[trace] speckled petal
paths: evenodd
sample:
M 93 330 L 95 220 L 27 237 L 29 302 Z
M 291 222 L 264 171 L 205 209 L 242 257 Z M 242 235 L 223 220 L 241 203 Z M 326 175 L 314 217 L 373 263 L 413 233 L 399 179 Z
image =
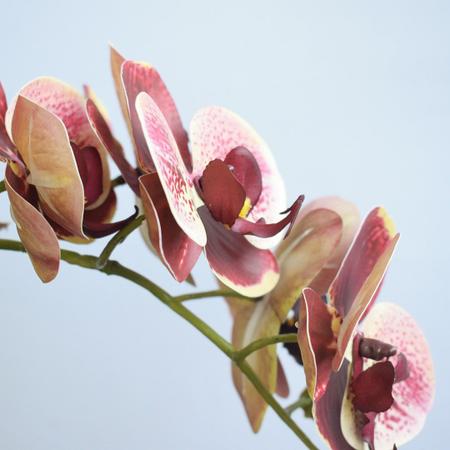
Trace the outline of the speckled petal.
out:
M 287 202 L 284 184 L 273 157 L 267 145 L 250 125 L 237 115 L 225 108 L 212 106 L 202 109 L 195 114 L 190 125 L 190 134 L 193 163 L 193 177 L 200 177 L 207 164 L 212 160 L 217 158 L 223 160 L 232 149 L 242 146 L 249 150 L 257 160 L 262 177 L 262 191 L 256 204 L 251 211 L 248 218 L 255 222 L 262 218 L 268 223 L 277 223 L 280 219 L 280 213 L 286 209 Z M 281 240 L 282 236 L 278 236 L 268 239 L 263 239 L 255 237 L 248 237 L 249 241 L 262 248 L 268 248 L 272 247 Z
M 166 120 L 154 100 L 147 94 L 143 92 L 136 97 L 136 109 L 141 123 L 145 138 L 174 218 L 182 230 L 195 242 L 202 247 L 206 244 L 206 232 L 194 204 L 194 186 L 181 158 L 177 145 Z
M 12 125 L 12 133 L 13 139 L 30 173 L 29 182 L 37 187 L 41 205 L 45 213 L 53 220 L 75 236 L 85 237 L 82 228 L 84 205 L 84 191 L 66 129 L 60 119 L 50 112 L 24 97 L 19 96 L 14 110 Z
M 365 336 L 382 340 L 393 345 L 398 349 L 398 353 L 404 354 L 408 362 L 409 377 L 405 380 L 394 384 L 393 391 L 394 403 L 390 410 L 384 413 L 378 414 L 375 419 L 375 450 L 391 450 L 394 443 L 399 447 L 408 442 L 420 432 L 425 422 L 426 416 L 431 408 L 433 400 L 435 387 L 435 379 L 432 359 L 430 351 L 424 336 L 418 325 L 410 314 L 397 305 L 389 303 L 379 303 L 371 311 L 363 323 L 363 332 Z M 392 358 L 393 364 L 397 362 L 398 357 Z
M 395 235 L 395 227 L 392 220 L 383 208 L 378 207 L 372 210 L 365 219 L 334 281 L 330 289 L 330 302 L 337 310 L 343 318 L 350 310 L 358 292 L 371 274 L 375 265 L 383 252 L 392 241 Z
M 365 280 L 351 305 L 351 308 L 345 316 L 339 330 L 337 345 L 337 351 L 333 361 L 333 370 L 337 371 L 341 365 L 345 355 L 347 348 L 351 341 L 355 333 L 357 327 L 362 318 L 370 309 L 373 303 L 376 294 L 380 286 L 385 274 L 399 238 L 398 233 L 393 239 L 389 240 L 381 253 L 377 255 L 376 261 L 372 268 L 370 273 Z
M 23 244 L 26 249 L 35 270 L 40 279 L 44 282 L 52 281 L 56 277 L 59 268 L 60 252 L 59 244 L 55 233 L 43 216 L 26 198 L 24 198 L 26 187 L 25 183 L 15 176 L 10 167 L 7 167 L 5 177 L 5 183 L 11 205 L 11 211 L 13 219 L 16 223 L 19 236 Z
M 157 173 L 143 175 L 139 180 L 141 191 L 141 197 L 147 221 L 150 240 L 154 249 L 156 250 L 163 262 L 177 281 L 181 282 L 186 280 L 191 272 L 202 251 L 202 247 L 197 244 L 187 236 L 177 223 L 174 218 L 169 206 L 162 186 Z
M 240 310 L 234 317 L 233 334 L 232 344 L 237 348 L 241 348 L 259 338 L 266 337 L 278 333 L 281 325 L 303 289 L 317 274 L 332 254 L 339 241 L 341 233 L 341 220 L 337 214 L 328 210 L 318 209 L 307 215 L 302 222 L 302 231 L 298 236 L 297 240 L 292 243 L 291 251 L 279 257 L 279 263 L 281 268 L 279 281 L 275 288 L 260 301 L 245 311 Z M 248 360 L 253 369 L 270 392 L 274 392 L 276 388 L 277 360 L 275 346 L 269 346 L 254 353 Z M 254 429 L 259 429 L 267 406 L 248 381 L 242 374 L 235 374 L 235 383 L 243 401 L 248 415 Z M 236 383 L 238 377 L 243 378 Z
M 154 100 L 167 122 L 177 144 L 184 163 L 190 172 L 191 166 L 191 159 L 188 147 L 188 139 L 187 134 L 182 125 L 181 119 L 178 112 L 174 101 L 156 69 L 146 63 L 128 60 L 122 62 L 121 69 L 121 77 L 128 108 L 128 113 L 138 158 L 141 163 L 144 170 L 151 168 L 151 162 L 147 157 L 148 152 L 145 140 L 139 125 L 137 118 L 135 106 L 137 96 L 141 92 L 145 92 Z

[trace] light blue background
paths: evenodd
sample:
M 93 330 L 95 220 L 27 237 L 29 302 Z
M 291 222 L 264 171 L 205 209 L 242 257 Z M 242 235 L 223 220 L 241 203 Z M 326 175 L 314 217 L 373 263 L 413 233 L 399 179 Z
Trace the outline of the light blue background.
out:
M 110 78 L 107 43 L 111 40 L 127 57 L 147 60 L 159 69 L 172 92 L 186 124 L 199 106 L 222 103 L 250 121 L 271 146 L 285 177 L 290 199 L 303 192 L 309 199 L 326 194 L 337 194 L 353 200 L 364 214 L 379 203 L 385 205 L 403 234 L 380 299 L 399 302 L 417 318 L 430 342 L 436 364 L 437 397 L 423 433 L 405 449 L 446 448 L 449 398 L 449 323 L 448 291 L 449 267 L 450 31 L 450 3 L 446 1 L 356 1 L 202 2 L 186 1 L 69 2 L 1 2 L 0 76 L 10 98 L 28 80 L 44 74 L 57 76 L 77 86 L 89 82 L 110 110 L 117 135 L 131 151 Z M 203 337 L 142 290 L 123 281 L 62 264 L 59 277 L 50 285 L 41 285 L 24 255 L 2 252 L 0 300 L 0 449 L 5 450 L 157 450 L 297 449 L 302 445 L 271 411 L 258 435 L 253 435 L 231 382 L 229 361 Z M 147 250 L 137 233 L 114 255 L 176 293 L 190 288 L 177 285 Z M 221 299 L 193 303 L 191 308 L 229 337 L 230 317 Z M 203 261 L 194 271 L 201 288 L 214 288 L 214 280 Z M 294 397 L 304 384 L 301 370 L 286 359 Z M 121 216 L 130 213 L 133 197 L 121 187 Z M 294 417 L 320 443 L 312 424 L 298 414 Z M 6 197 L 0 197 L 0 220 L 9 220 Z M 97 253 L 104 242 L 80 250 Z M 14 226 L 1 236 L 15 237 Z

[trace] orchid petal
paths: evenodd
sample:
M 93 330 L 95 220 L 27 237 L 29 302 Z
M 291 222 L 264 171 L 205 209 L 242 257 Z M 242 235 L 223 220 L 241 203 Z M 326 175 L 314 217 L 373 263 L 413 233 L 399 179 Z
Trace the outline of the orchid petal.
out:
M 260 219 L 264 219 L 268 223 L 278 222 L 279 218 L 279 212 L 286 209 L 287 203 L 284 184 L 273 157 L 265 142 L 261 139 L 252 127 L 240 117 L 225 108 L 212 106 L 202 109 L 195 114 L 190 125 L 190 134 L 193 162 L 193 177 L 197 178 L 201 176 L 208 163 L 214 159 L 225 160 L 229 152 L 237 147 L 244 147 L 250 151 L 256 159 L 261 173 L 262 183 L 262 190 L 257 203 L 253 207 L 249 215 L 249 220 L 255 222 Z M 261 248 L 271 248 L 282 239 L 280 235 L 270 239 L 262 239 L 255 237 L 248 237 L 249 241 Z
M 105 119 L 96 105 L 91 99 L 88 99 L 86 105 L 87 114 L 94 132 L 95 132 L 100 142 L 113 159 L 125 181 L 131 188 L 136 195 L 139 195 L 138 177 L 135 170 L 126 159 L 124 153 L 123 149 L 119 142 L 114 137 Z
M 255 304 L 240 310 L 234 317 L 233 336 L 232 342 L 235 348 L 241 348 L 257 339 L 278 333 L 282 324 L 302 291 L 324 266 L 338 244 L 341 233 L 341 220 L 337 214 L 328 210 L 320 209 L 310 212 L 301 223 L 302 231 L 296 241 L 292 243 L 291 251 L 279 256 L 279 261 L 281 268 L 279 281 L 275 288 L 260 301 Z M 275 346 L 268 346 L 251 355 L 248 361 L 257 375 L 270 392 L 274 392 L 276 387 L 277 362 Z M 248 381 L 242 374 L 235 374 L 235 384 L 242 398 L 250 420 L 254 429 L 258 429 L 262 421 L 267 406 Z M 237 384 L 236 380 L 239 377 L 243 378 Z
M 41 205 L 46 215 L 74 235 L 84 238 L 82 226 L 84 207 L 84 190 L 66 129 L 60 119 L 50 112 L 24 97 L 18 96 L 12 121 L 12 136 L 21 156 L 30 172 L 30 183 L 36 186 L 39 196 Z
M 394 442 L 399 446 L 409 441 L 419 433 L 425 423 L 426 415 L 430 411 L 434 396 L 435 382 L 433 365 L 430 351 L 424 336 L 418 325 L 412 317 L 399 306 L 388 303 L 380 303 L 375 306 L 363 322 L 363 332 L 365 336 L 386 341 L 398 348 L 398 354 L 391 359 L 398 364 L 403 356 L 407 358 L 409 375 L 407 379 L 395 383 L 393 389 L 394 404 L 388 411 L 377 415 L 375 419 L 375 449 L 380 450 L 391 449 Z
M 353 446 L 349 444 L 343 434 L 341 427 L 341 423 L 340 412 L 345 393 L 348 376 L 348 364 L 346 361 L 338 373 L 332 373 L 328 383 L 328 387 L 318 401 L 314 402 L 313 413 L 316 424 L 321 435 L 328 445 L 331 450 L 354 450 Z M 358 447 L 358 450 L 363 449 Z
M 229 226 L 233 225 L 243 207 L 246 197 L 245 190 L 235 177 L 226 163 L 217 159 L 210 162 L 203 173 L 202 177 L 199 180 L 199 187 L 201 191 L 201 196 L 215 220 L 220 222 Z
M 395 235 L 395 227 L 392 220 L 384 209 L 379 207 L 372 210 L 365 219 L 349 251 L 346 256 L 342 265 L 330 289 L 330 302 L 337 310 L 341 317 L 345 317 L 351 308 L 356 296 L 372 272 L 375 265 L 387 247 L 392 241 Z
M 7 102 L 5 93 L 2 85 L 0 81 L 0 157 L 2 157 L 1 151 L 4 150 L 6 153 L 6 150 L 10 150 L 14 147 L 7 132 L 5 124 L 5 117 L 7 110 Z
M 11 168 L 7 166 L 5 176 L 5 184 L 11 205 L 11 211 L 13 219 L 17 226 L 17 231 L 22 242 L 30 258 L 34 268 L 40 279 L 45 283 L 51 281 L 56 277 L 59 268 L 60 252 L 59 244 L 55 233 L 43 216 L 25 197 L 26 186 L 21 186 L 22 181 L 12 172 Z
M 372 305 L 377 292 L 383 279 L 399 238 L 398 233 L 394 238 L 388 241 L 383 250 L 379 255 L 368 276 L 363 283 L 352 304 L 350 309 L 344 318 L 339 331 L 337 342 L 337 349 L 336 354 L 333 360 L 333 370 L 337 371 L 341 365 L 348 345 L 353 337 L 356 329 L 363 316 L 367 313 Z
M 264 238 L 272 237 L 281 232 L 284 228 L 288 227 L 285 236 L 286 238 L 289 234 L 292 226 L 295 220 L 303 202 L 305 196 L 301 195 L 297 199 L 288 209 L 286 216 L 276 223 L 266 223 L 261 221 L 253 222 L 238 217 L 232 227 L 232 230 L 240 234 L 256 236 Z
M 111 46 L 111 64 L 113 76 L 123 115 L 126 121 L 135 146 L 135 151 L 142 169 L 150 172 L 153 168 L 153 164 L 141 129 L 139 125 L 135 105 L 137 95 L 141 92 L 145 92 L 152 97 L 162 112 L 174 136 L 187 169 L 191 171 L 191 159 L 188 147 L 188 138 L 183 126 L 174 101 L 156 69 L 145 63 L 127 60 Z
M 244 147 L 237 147 L 228 153 L 224 161 L 232 170 L 233 174 L 243 187 L 250 202 L 251 206 L 256 204 L 261 194 L 262 188 L 262 183 L 261 172 L 259 168 L 258 163 L 252 153 Z
M 189 276 L 203 248 L 189 238 L 179 226 L 175 220 L 169 206 L 161 183 L 157 174 L 153 173 L 142 176 L 139 180 L 141 191 L 141 196 L 148 226 L 149 237 L 153 247 L 157 252 L 163 262 L 177 281 L 181 282 L 186 280 Z
M 269 251 L 259 249 L 253 246 L 242 236 L 233 232 L 220 223 L 214 220 L 206 206 L 201 206 L 198 211 L 205 225 L 208 238 L 205 250 L 208 261 L 215 275 L 227 286 L 237 292 L 249 297 L 259 297 L 265 294 L 273 288 L 279 279 L 279 268 L 274 255 Z
M 169 205 L 173 215 L 180 228 L 195 242 L 202 247 L 206 244 L 206 232 L 194 204 L 194 187 L 191 179 L 182 161 L 177 145 L 167 122 L 154 100 L 146 92 L 141 92 L 136 99 L 136 108 L 145 138 L 156 168 Z
M 309 394 L 313 401 L 317 401 L 326 391 L 327 387 L 332 371 L 331 367 L 336 348 L 336 341 L 332 330 L 333 316 L 330 310 L 318 294 L 310 288 L 303 290 L 303 294 L 300 299 L 298 336 L 298 340 L 305 372 L 306 381 Z
M 282 364 L 279 358 L 277 358 L 277 372 L 276 391 L 275 391 L 279 396 L 283 398 L 287 398 L 288 397 L 290 392 L 287 377 Z

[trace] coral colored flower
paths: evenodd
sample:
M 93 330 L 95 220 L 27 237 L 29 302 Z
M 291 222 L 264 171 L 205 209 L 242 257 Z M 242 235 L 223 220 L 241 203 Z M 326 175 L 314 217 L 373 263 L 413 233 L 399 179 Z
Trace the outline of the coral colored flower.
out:
M 274 287 L 279 277 L 279 268 L 274 255 L 267 249 L 280 239 L 280 231 L 290 227 L 300 208 L 303 197 L 299 197 L 290 208 L 286 209 L 286 197 L 283 183 L 273 158 L 266 144 L 246 122 L 232 112 L 220 107 L 211 107 L 200 110 L 191 121 L 189 137 L 191 142 L 192 157 L 189 150 L 187 134 L 184 130 L 174 102 L 157 71 L 148 64 L 126 60 L 113 49 L 111 55 L 113 75 L 122 110 L 131 134 L 140 171 L 139 190 L 147 220 L 150 240 L 161 259 L 178 281 L 183 281 L 188 277 L 203 248 L 213 272 L 223 283 L 241 293 L 254 297 L 262 295 Z M 111 150 L 111 154 L 118 164 L 129 172 L 129 165 L 124 161 L 123 153 Z M 92 122 L 96 122 L 93 113 Z
M 296 332 L 296 318 L 290 316 L 303 289 L 308 286 L 313 286 L 321 292 L 325 292 L 336 274 L 351 243 L 359 223 L 359 212 L 353 204 L 337 197 L 326 197 L 315 200 L 303 207 L 299 214 L 290 234 L 277 248 L 276 254 L 280 267 L 280 281 L 272 291 L 259 301 L 254 304 L 237 299 L 227 299 L 233 318 L 232 344 L 239 349 L 258 339 L 278 334 L 286 324 L 288 316 L 293 328 L 287 332 Z M 247 361 L 268 390 L 286 396 L 289 391 L 287 380 L 277 354 L 276 346 L 268 346 L 248 356 Z M 265 414 L 267 405 L 256 390 L 241 372 L 234 365 L 232 369 L 234 383 L 243 402 L 250 422 L 255 432 L 259 429 Z M 292 344 L 293 352 L 300 354 L 298 344 Z
M 384 210 L 377 208 L 368 215 L 344 261 L 325 298 L 310 288 L 305 289 L 300 300 L 298 338 L 305 370 L 308 390 L 313 401 L 313 412 L 319 431 L 333 450 L 363 449 L 365 441 L 373 449 L 379 450 L 390 449 L 405 442 L 415 435 L 421 427 L 431 403 L 433 388 L 432 364 L 430 355 L 423 337 L 412 319 L 397 306 L 384 304 L 373 306 L 398 238 L 394 233 L 394 226 Z
M 77 242 L 87 242 L 93 238 L 104 236 L 120 229 L 126 222 L 109 223 L 115 211 L 116 198 L 111 186 L 110 177 L 105 148 L 92 129 L 87 116 L 85 99 L 69 86 L 53 78 L 43 77 L 32 81 L 22 88 L 8 109 L 3 89 L 0 84 L 0 158 L 6 161 L 5 184 L 11 204 L 11 210 L 20 238 L 28 253 L 38 276 L 45 282 L 51 281 L 58 272 L 60 256 L 58 237 Z

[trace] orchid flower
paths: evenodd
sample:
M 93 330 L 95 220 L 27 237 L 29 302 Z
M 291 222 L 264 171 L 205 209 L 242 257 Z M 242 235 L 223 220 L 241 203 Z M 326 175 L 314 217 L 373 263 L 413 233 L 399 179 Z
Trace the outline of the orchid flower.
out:
M 281 326 L 286 323 L 287 318 L 305 287 L 312 286 L 324 293 L 335 276 L 352 241 L 359 222 L 359 214 L 357 208 L 351 203 L 336 197 L 326 197 L 314 201 L 306 205 L 300 212 L 289 236 L 281 243 L 276 252 L 280 268 L 280 281 L 272 291 L 254 305 L 238 299 L 227 299 L 234 320 L 232 338 L 233 346 L 240 349 L 258 339 L 278 334 Z M 275 346 L 268 346 L 249 355 L 246 360 L 268 390 L 283 396 L 288 394 L 289 389 Z M 253 386 L 233 364 L 232 371 L 234 383 L 243 402 L 250 422 L 254 431 L 259 431 L 267 405 Z M 296 348 L 296 352 L 300 353 L 297 344 L 293 344 Z
M 305 289 L 301 298 L 298 337 L 309 393 L 313 401 L 313 412 L 319 431 L 333 450 L 363 449 L 366 442 L 372 450 L 390 449 L 407 441 L 418 432 L 431 405 L 434 387 L 431 357 L 418 327 L 407 313 L 394 305 L 382 304 L 372 308 L 399 236 L 395 231 L 391 220 L 383 209 L 377 208 L 368 215 L 327 294 L 325 303 L 319 294 L 310 288 Z M 395 360 L 395 367 L 389 360 Z
M 141 199 L 147 220 L 149 238 L 154 248 L 175 279 L 182 282 L 188 277 L 203 248 L 214 273 L 224 284 L 249 297 L 258 297 L 271 290 L 279 279 L 279 270 L 276 258 L 268 248 L 280 239 L 280 231 L 289 227 L 299 210 L 304 197 L 299 197 L 290 208 L 286 209 L 286 196 L 283 183 L 273 158 L 266 144 L 244 120 L 225 108 L 210 107 L 200 110 L 193 118 L 190 125 L 191 155 L 188 144 L 188 136 L 183 127 L 173 99 L 157 71 L 147 64 L 125 59 L 112 48 L 111 57 L 113 76 L 122 110 L 131 135 L 140 172 L 138 194 Z M 124 177 L 136 185 L 122 151 L 111 145 L 109 151 L 119 167 L 124 170 Z M 101 135 L 101 127 L 94 110 L 90 116 L 92 122 Z
M 106 150 L 90 125 L 86 111 L 86 102 L 83 96 L 61 81 L 43 76 L 24 85 L 8 109 L 4 91 L 0 84 L 0 159 L 7 161 L 5 183 L 11 205 L 12 216 L 17 226 L 18 233 L 38 276 L 45 282 L 51 281 L 57 275 L 60 257 L 58 237 L 75 242 L 83 242 L 115 232 L 127 223 L 134 215 L 128 219 L 114 223 L 109 223 L 115 211 L 116 199 L 111 184 Z M 87 87 L 86 91 L 94 98 L 91 90 Z

